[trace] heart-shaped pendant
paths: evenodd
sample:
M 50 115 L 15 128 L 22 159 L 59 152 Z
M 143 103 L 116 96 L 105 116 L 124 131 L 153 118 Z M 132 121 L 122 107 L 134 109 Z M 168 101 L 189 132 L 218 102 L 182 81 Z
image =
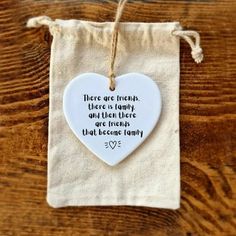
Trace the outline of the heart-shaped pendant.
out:
M 113 166 L 117 164 L 125 158 L 141 144 L 151 132 L 155 126 L 160 116 L 161 110 L 161 97 L 159 89 L 155 82 L 145 75 L 137 73 L 131 73 L 116 77 L 116 87 L 114 91 L 109 90 L 108 78 L 102 75 L 94 73 L 86 73 L 78 76 L 69 82 L 64 92 L 63 103 L 63 108 L 65 117 L 72 131 L 83 144 L 98 157 L 109 165 Z

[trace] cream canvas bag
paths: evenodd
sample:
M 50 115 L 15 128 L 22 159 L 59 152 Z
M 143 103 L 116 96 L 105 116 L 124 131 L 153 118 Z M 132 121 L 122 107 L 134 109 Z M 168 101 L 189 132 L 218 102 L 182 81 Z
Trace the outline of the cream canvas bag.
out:
M 180 205 L 180 161 L 179 126 L 179 37 L 184 38 L 190 45 L 192 49 L 192 55 L 196 62 L 200 62 L 202 58 L 202 53 L 199 43 L 199 35 L 194 31 L 182 31 L 179 22 L 167 23 L 120 23 L 116 65 L 117 75 L 133 72 L 143 73 L 153 79 L 159 86 L 163 100 L 161 117 L 157 125 L 151 134 L 142 145 L 135 150 L 130 156 L 116 166 L 111 167 L 100 160 L 83 145 L 70 130 L 63 114 L 62 103 L 63 93 L 66 86 L 74 77 L 86 72 L 94 72 L 107 76 L 110 51 L 110 45 L 113 23 L 108 22 L 102 23 L 77 20 L 58 20 L 52 21 L 49 17 L 43 16 L 30 19 L 27 27 L 38 27 L 42 25 L 48 26 L 53 38 L 51 49 L 50 72 L 50 88 L 48 154 L 48 174 L 47 201 L 51 207 L 101 205 L 133 205 L 177 209 Z

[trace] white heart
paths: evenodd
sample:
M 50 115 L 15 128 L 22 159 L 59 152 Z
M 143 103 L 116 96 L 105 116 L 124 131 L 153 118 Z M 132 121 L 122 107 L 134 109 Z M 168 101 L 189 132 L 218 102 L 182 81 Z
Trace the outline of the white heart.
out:
M 161 97 L 159 89 L 155 82 L 145 75 L 137 73 L 131 73 L 116 77 L 116 87 L 114 91 L 109 90 L 108 78 L 102 75 L 94 73 L 86 73 L 78 76 L 69 82 L 64 92 L 63 103 L 64 114 L 69 126 L 80 141 L 94 154 L 109 165 L 113 166 L 117 164 L 125 158 L 141 144 L 151 132 L 155 126 L 159 118 L 161 110 Z M 122 112 L 124 112 L 126 118 L 122 118 Z M 110 118 L 104 118 L 109 113 Z M 126 125 L 126 127 L 120 125 Z

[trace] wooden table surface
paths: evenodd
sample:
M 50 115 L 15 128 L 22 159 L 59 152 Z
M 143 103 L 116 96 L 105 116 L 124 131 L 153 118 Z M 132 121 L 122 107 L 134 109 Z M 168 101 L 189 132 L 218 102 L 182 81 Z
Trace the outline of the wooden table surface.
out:
M 140 207 L 70 207 L 59 209 L 50 208 L 46 202 L 47 160 L 47 138 L 50 46 L 52 38 L 46 28 L 34 29 L 24 28 L 28 18 L 40 15 L 47 15 L 53 18 L 61 18 L 65 19 L 76 18 L 97 21 L 112 21 L 115 13 L 116 1 L 84 1 L 72 0 L 68 1 L 24 0 L 1 0 L 0 5 L 0 166 L 0 236 L 15 235 L 58 235 L 171 235 L 175 236 L 206 235 L 236 235 L 236 161 L 235 157 L 236 133 L 236 0 L 208 0 L 129 1 L 121 21 L 163 22 L 168 21 L 180 21 L 184 28 L 200 31 L 205 57 L 204 63 L 197 65 L 192 60 L 189 47 L 185 42 L 181 42 L 181 93 L 180 106 L 181 146 L 181 207 L 178 211 Z

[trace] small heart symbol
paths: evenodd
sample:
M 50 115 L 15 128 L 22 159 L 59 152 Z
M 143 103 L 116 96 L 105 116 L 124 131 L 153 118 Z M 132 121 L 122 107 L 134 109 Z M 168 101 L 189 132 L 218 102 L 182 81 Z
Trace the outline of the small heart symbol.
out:
M 116 147 L 117 143 L 117 141 L 109 141 L 109 146 L 113 149 Z
M 117 164 L 125 158 L 131 153 L 144 141 L 154 128 L 159 118 L 161 110 L 161 97 L 159 89 L 155 82 L 145 75 L 137 73 L 130 73 L 116 77 L 116 87 L 114 91 L 109 90 L 109 80 L 105 76 L 93 73 L 86 73 L 78 76 L 69 82 L 64 92 L 63 101 L 63 109 L 65 117 L 72 131 L 85 146 L 99 158 L 109 165 L 113 166 Z

